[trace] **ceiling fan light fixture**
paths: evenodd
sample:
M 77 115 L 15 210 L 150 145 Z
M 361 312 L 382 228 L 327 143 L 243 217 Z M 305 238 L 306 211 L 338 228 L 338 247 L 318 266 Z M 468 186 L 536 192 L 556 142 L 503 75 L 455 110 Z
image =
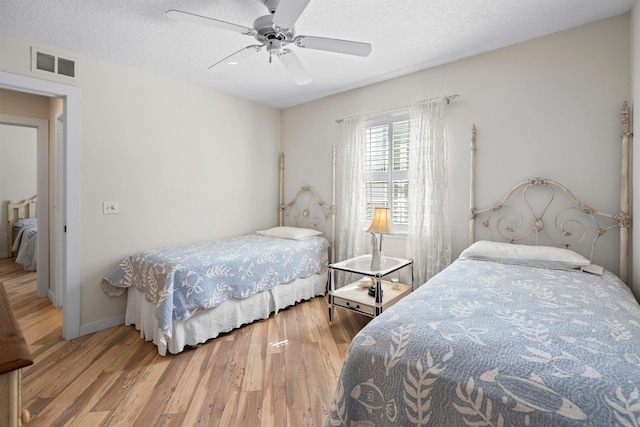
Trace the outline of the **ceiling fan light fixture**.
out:
M 283 45 L 281 41 L 277 39 L 272 39 L 267 42 L 267 49 L 270 53 L 279 54 L 282 52 L 282 47 Z

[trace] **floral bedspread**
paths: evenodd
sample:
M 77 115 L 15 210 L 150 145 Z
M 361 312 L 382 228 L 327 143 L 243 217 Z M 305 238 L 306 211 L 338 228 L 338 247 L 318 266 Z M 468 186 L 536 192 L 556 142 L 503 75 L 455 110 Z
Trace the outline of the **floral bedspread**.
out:
M 140 252 L 127 257 L 104 278 L 102 288 L 110 295 L 122 294 L 128 287 L 133 286 L 145 294 L 146 300 L 157 305 L 156 316 L 160 329 L 169 339 L 172 334 L 172 320 L 186 320 L 199 310 L 215 307 L 230 298 L 242 299 L 259 292 L 268 290 L 281 283 L 288 283 L 326 271 L 328 263 L 328 241 L 320 237 L 297 240 L 275 238 L 256 235 L 245 235 L 232 238 Z
M 37 253 L 38 249 L 37 228 L 37 218 L 30 218 L 18 221 L 14 226 L 14 230 L 17 230 L 12 248 L 13 253 L 16 253 L 16 257 L 15 262 L 23 267 L 27 271 L 37 271 Z
M 458 260 L 437 276 L 372 321 L 353 340 L 338 381 L 326 426 L 613 426 L 640 426 L 640 308 L 627 286 L 609 271 L 600 276 L 578 271 L 564 271 L 472 260 Z

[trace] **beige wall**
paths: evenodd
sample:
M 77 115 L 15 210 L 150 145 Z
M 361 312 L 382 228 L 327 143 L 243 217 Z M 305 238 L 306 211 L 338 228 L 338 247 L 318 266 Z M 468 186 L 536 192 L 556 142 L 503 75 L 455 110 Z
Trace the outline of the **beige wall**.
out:
M 29 128 L 9 126 L 5 126 L 0 134 L 0 143 L 5 144 L 13 142 L 16 137 L 30 135 L 28 140 L 29 146 L 22 149 L 13 146 L 11 153 L 3 149 L 0 155 L 0 198 L 3 202 L 2 209 L 2 224 L 6 223 L 6 200 L 12 200 L 17 201 L 31 197 L 36 194 L 36 156 L 37 150 L 36 139 L 37 131 L 33 128 Z M 40 96 L 0 89 L 0 114 L 49 120 L 49 99 Z M 25 174 L 20 177 L 16 176 L 16 173 Z M 6 236 L 6 231 L 1 235 Z
M 0 124 L 0 198 L 2 210 L 0 214 L 0 224 L 7 224 L 8 219 L 7 208 L 9 201 L 18 202 L 34 196 L 37 192 L 37 128 Z M 0 257 L 10 257 L 10 251 L 7 246 L 8 234 L 5 226 L 0 231 Z
M 47 120 L 49 119 L 49 103 L 48 99 L 41 96 L 13 91 L 0 88 L 0 114 L 4 114 L 18 116 L 36 118 Z
M 369 86 L 284 110 L 282 114 L 283 148 L 294 168 L 288 168 L 290 182 L 306 181 L 320 189 L 323 197 L 330 197 L 330 170 L 328 166 L 331 144 L 341 144 L 341 130 L 334 120 L 354 114 L 379 112 L 406 106 L 421 99 L 444 95 L 460 94 L 447 109 L 447 125 L 449 140 L 449 179 L 452 204 L 453 251 L 454 258 L 466 247 L 469 204 L 469 144 L 471 123 L 477 123 L 477 151 L 478 206 L 487 206 L 496 202 L 514 185 L 524 179 L 541 176 L 551 178 L 563 183 L 596 209 L 618 212 L 620 188 L 620 110 L 623 102 L 631 97 L 630 67 L 629 14 L 616 17 Z M 618 236 L 612 234 L 611 241 L 602 246 L 603 265 L 617 273 Z M 404 255 L 404 241 L 385 238 L 385 254 Z M 338 164 L 349 160 L 338 157 Z M 307 167 L 311 162 L 318 167 L 313 169 Z M 342 189 L 338 175 L 338 193 Z
M 276 225 L 278 201 L 278 158 L 280 151 L 280 111 L 201 88 L 84 57 L 78 57 L 81 109 L 80 258 L 81 300 L 80 322 L 83 332 L 104 326 L 124 315 L 125 298 L 107 297 L 100 288 L 101 278 L 126 255 L 142 249 L 229 236 Z M 29 42 L 0 35 L 0 70 L 28 75 Z M 120 213 L 116 215 L 102 215 L 102 201 L 119 201 Z

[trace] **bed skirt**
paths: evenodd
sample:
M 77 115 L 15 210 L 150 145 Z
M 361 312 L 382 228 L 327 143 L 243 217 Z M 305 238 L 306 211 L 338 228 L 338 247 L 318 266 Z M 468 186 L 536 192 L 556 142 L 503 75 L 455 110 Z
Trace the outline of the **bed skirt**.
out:
M 229 299 L 217 307 L 198 312 L 185 321 L 173 320 L 173 336 L 168 341 L 158 327 L 155 315 L 155 306 L 145 300 L 144 295 L 133 287 L 128 288 L 128 295 L 125 319 L 125 325 L 134 325 L 140 332 L 141 338 L 152 342 L 157 346 L 159 354 L 163 356 L 168 352 L 174 354 L 181 352 L 185 347 L 200 344 L 223 333 L 227 332 L 256 320 L 268 318 L 271 314 L 303 300 L 307 300 L 315 296 L 324 295 L 326 291 L 327 274 L 319 274 L 290 283 L 278 285 L 271 290 L 255 294 L 245 299 Z

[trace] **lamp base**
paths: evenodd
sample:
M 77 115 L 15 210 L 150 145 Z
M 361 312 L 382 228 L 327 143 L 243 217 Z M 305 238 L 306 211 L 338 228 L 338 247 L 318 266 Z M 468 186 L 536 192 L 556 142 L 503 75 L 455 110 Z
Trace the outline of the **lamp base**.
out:
M 371 271 L 377 271 L 381 269 L 381 250 L 382 234 L 380 237 L 380 247 L 378 246 L 378 242 L 376 234 L 371 231 L 372 243 L 371 265 L 370 267 Z
M 376 285 L 374 284 L 368 288 L 368 295 L 374 297 L 376 296 Z M 381 296 L 383 295 L 383 291 L 381 287 Z

